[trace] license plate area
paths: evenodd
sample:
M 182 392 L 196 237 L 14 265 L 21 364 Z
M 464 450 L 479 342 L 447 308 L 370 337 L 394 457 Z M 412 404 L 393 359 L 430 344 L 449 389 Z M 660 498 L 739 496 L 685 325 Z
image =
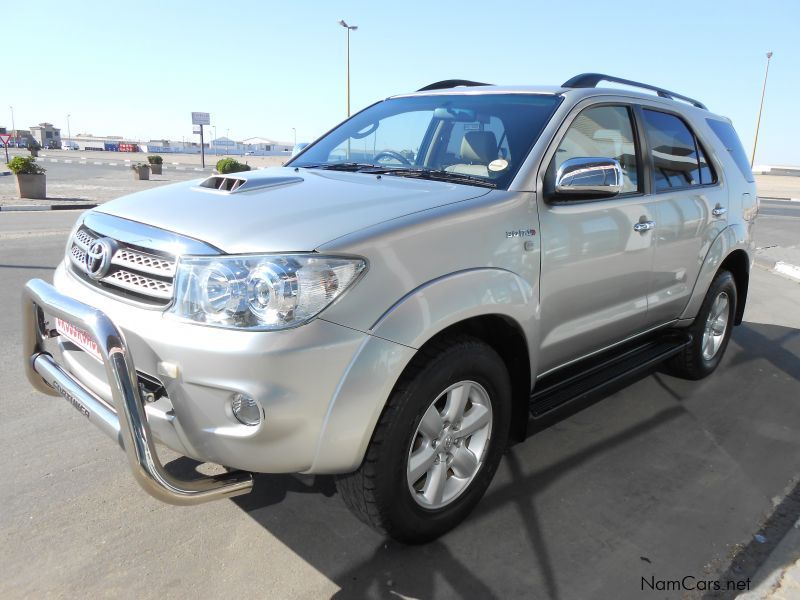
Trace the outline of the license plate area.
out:
M 89 333 L 83 329 L 72 324 L 56 316 L 53 320 L 56 330 L 59 335 L 73 344 L 93 358 L 98 362 L 102 364 L 103 362 L 98 345 Z

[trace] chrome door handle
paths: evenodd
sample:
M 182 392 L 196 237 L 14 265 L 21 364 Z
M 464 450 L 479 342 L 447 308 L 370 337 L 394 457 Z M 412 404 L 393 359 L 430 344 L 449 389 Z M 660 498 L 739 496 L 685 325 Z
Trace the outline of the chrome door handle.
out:
M 634 224 L 633 229 L 638 232 L 642 232 L 654 229 L 655 225 L 656 225 L 655 221 L 645 221 Z
M 715 216 L 720 216 L 724 215 L 727 211 L 727 208 L 726 208 L 718 206 L 712 210 L 712 215 Z

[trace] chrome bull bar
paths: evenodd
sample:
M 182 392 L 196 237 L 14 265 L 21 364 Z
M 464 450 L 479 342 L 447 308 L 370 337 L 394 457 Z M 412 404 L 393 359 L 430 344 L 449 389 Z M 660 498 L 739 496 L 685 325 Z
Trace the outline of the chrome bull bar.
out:
M 165 470 L 157 455 L 138 385 L 135 368 L 122 334 L 103 312 L 59 293 L 54 287 L 38 278 L 27 282 L 23 292 L 23 345 L 26 374 L 31 384 L 39 391 L 54 396 L 61 395 L 92 422 L 121 445 L 125 451 L 135 478 L 145 491 L 161 501 L 178 505 L 193 505 L 208 501 L 240 495 L 251 491 L 253 485 L 252 474 L 238 471 L 188 480 L 175 478 Z M 97 344 L 111 389 L 114 410 L 97 397 L 58 365 L 43 347 L 44 340 L 58 334 L 45 323 L 43 312 L 83 328 Z

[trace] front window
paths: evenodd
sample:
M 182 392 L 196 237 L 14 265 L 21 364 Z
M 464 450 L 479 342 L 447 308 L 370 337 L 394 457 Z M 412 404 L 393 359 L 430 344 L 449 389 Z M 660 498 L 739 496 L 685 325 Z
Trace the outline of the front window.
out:
M 323 168 L 433 179 L 502 188 L 508 186 L 560 101 L 559 96 L 528 94 L 451 94 L 392 98 L 374 105 L 359 113 L 319 140 L 288 164 L 295 167 Z

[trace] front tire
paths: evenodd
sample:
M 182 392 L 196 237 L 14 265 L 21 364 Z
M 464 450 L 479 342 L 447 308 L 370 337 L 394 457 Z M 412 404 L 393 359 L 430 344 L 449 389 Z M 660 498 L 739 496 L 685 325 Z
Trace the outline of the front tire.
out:
M 693 338 L 692 343 L 669 361 L 670 372 L 686 379 L 698 380 L 711 374 L 718 366 L 726 350 L 734 324 L 737 302 L 737 291 L 734 278 L 729 271 L 720 271 L 713 280 L 698 314 L 689 330 Z
M 472 337 L 460 336 L 436 342 L 421 350 L 400 378 L 379 420 L 361 466 L 356 472 L 337 477 L 337 487 L 347 506 L 364 522 L 384 534 L 406 543 L 422 543 L 432 540 L 453 528 L 469 514 L 482 497 L 494 474 L 507 444 L 511 407 L 511 387 L 508 372 L 502 359 L 491 347 Z

